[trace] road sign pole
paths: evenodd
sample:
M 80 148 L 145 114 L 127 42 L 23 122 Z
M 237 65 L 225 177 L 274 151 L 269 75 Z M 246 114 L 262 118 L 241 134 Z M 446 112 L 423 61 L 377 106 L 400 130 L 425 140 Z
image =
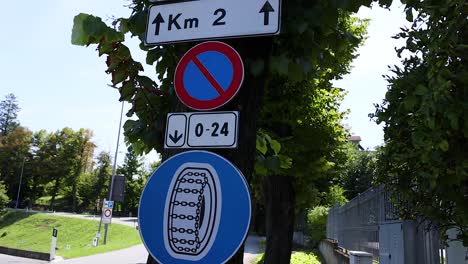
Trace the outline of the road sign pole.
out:
M 123 113 L 124 105 L 124 100 L 122 103 L 120 117 L 118 133 L 116 148 L 114 159 L 114 161 L 112 171 L 110 182 L 109 193 L 108 199 L 112 201 L 112 194 L 113 190 L 114 180 L 116 169 L 117 156 L 118 154 L 120 136 L 121 132 L 122 122 Z M 107 239 L 108 228 L 108 224 L 106 223 L 104 227 L 104 237 L 103 244 L 106 245 Z M 102 220 L 102 215 L 101 218 Z

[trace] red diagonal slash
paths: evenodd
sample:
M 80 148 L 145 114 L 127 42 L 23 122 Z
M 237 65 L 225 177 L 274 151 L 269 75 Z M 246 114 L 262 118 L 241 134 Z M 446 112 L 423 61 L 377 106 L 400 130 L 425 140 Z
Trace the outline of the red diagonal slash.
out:
M 201 62 L 197 57 L 193 57 L 193 59 L 192 60 L 197 67 L 200 71 L 205 77 L 208 81 L 215 89 L 220 96 L 222 96 L 225 92 L 218 82 L 216 80 L 211 74 L 208 70 Z

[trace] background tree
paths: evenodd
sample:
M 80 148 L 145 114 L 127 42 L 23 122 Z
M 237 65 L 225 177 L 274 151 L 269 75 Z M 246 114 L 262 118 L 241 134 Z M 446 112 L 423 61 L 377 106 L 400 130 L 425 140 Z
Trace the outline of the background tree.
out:
M 397 50 L 399 57 L 403 54 L 408 55 L 403 61 L 403 67 L 393 66 L 391 75 L 387 76 L 388 90 L 384 102 L 378 105 L 374 116 L 378 123 L 384 123 L 385 143 L 379 164 L 383 173 L 380 179 L 394 194 L 398 194 L 402 205 L 402 217 L 409 218 L 422 217 L 445 229 L 454 227 L 460 231 L 460 236 L 466 247 L 468 243 L 468 158 L 467 154 L 468 120 L 468 95 L 466 87 L 468 80 L 468 39 L 467 6 L 465 0 L 456 0 L 447 2 L 427 1 L 412 1 L 404 1 L 408 21 L 413 22 L 411 28 L 404 28 L 395 38 L 406 40 L 406 45 Z
M 130 147 L 129 147 L 125 157 L 124 164 L 117 169 L 117 175 L 121 175 L 125 176 L 126 182 L 124 201 L 122 204 L 124 212 L 128 213 L 131 212 L 134 216 L 137 212 L 140 196 L 146 181 L 145 173 L 143 170 L 143 163 L 140 158 L 136 155 L 135 151 Z
M 52 134 L 47 135 L 45 142 L 39 152 L 42 156 L 42 165 L 46 173 L 49 184 L 47 194 L 51 196 L 49 207 L 50 211 L 54 209 L 55 200 L 59 192 L 66 197 L 69 210 L 76 211 L 79 202 L 78 191 L 79 178 L 83 169 L 89 166 L 84 162 L 92 162 L 92 159 L 95 146 L 91 140 L 92 132 L 83 128 L 76 132 L 69 128 L 65 128 Z
M 348 159 L 340 168 L 336 180 L 345 190 L 345 196 L 350 200 L 370 188 L 377 184 L 377 167 L 378 151 L 360 150 L 352 143 L 348 143 L 346 151 L 347 151 Z
M 20 110 L 17 100 L 14 94 L 11 93 L 6 95 L 4 100 L 0 102 L 0 135 L 5 136 L 19 126 L 17 119 L 17 115 Z
M 22 127 L 18 127 L 6 135 L 7 136 L 0 135 L 0 180 L 6 184 L 8 196 L 14 200 L 16 200 L 20 178 L 21 170 L 23 166 L 23 162 L 29 169 L 30 162 L 30 156 L 29 152 L 32 140 L 32 132 Z M 26 183 L 29 173 L 27 168 L 23 176 Z
M 111 174 L 112 167 L 111 162 L 111 157 L 109 152 L 101 151 L 96 158 L 96 166 L 92 172 L 82 173 L 79 180 L 78 188 L 78 192 L 81 199 L 81 202 L 79 206 L 79 211 L 91 211 L 97 214 L 100 209 L 96 205 L 96 200 L 100 198 L 101 202 L 104 198 L 107 198 L 108 188 L 107 184 L 109 181 Z
M 98 155 L 97 160 L 97 166 L 94 173 L 96 178 L 96 182 L 94 186 L 94 195 L 95 199 L 101 199 L 105 198 L 108 191 L 107 192 L 107 187 L 106 183 L 109 182 L 110 177 L 111 177 L 112 166 L 111 161 L 111 156 L 109 152 L 102 152 Z
M 294 217 L 298 211 L 305 210 L 320 203 L 320 192 L 326 191 L 334 175 L 334 167 L 346 160 L 345 145 L 348 134 L 341 124 L 345 113 L 340 112 L 339 107 L 344 96 L 344 91 L 333 87 L 331 81 L 339 78 L 350 71 L 351 62 L 356 56 L 355 51 L 364 38 L 367 23 L 351 17 L 349 12 L 341 11 L 330 26 L 337 32 L 345 32 L 353 37 L 353 41 L 346 38 L 331 44 L 323 42 L 327 37 L 319 38 L 314 48 L 309 51 L 311 57 L 315 52 L 323 54 L 324 60 L 315 62 L 315 69 L 306 75 L 290 72 L 287 78 L 279 76 L 273 78 L 269 88 L 265 90 L 259 123 L 261 128 L 278 141 L 279 144 L 271 144 L 275 141 L 268 140 L 269 144 L 261 143 L 260 146 L 270 145 L 271 152 L 265 147 L 257 157 L 256 173 L 262 177 L 263 191 L 265 197 L 267 242 L 265 256 L 265 263 L 288 263 L 292 246 L 292 239 L 294 224 Z M 282 41 L 282 38 L 295 37 L 286 33 L 275 44 L 273 50 L 279 49 L 282 53 L 277 56 L 285 56 L 286 47 L 298 44 Z M 292 166 L 285 166 L 285 156 L 291 158 Z M 317 28 L 311 27 L 308 30 L 321 32 Z M 289 67 L 287 62 L 283 62 L 281 67 Z M 280 149 L 284 156 L 278 154 Z

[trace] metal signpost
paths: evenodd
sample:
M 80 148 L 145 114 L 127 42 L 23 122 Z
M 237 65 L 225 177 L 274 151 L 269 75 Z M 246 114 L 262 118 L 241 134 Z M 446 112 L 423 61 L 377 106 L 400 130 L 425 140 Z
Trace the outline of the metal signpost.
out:
M 186 263 L 224 263 L 234 256 L 246 237 L 251 219 L 251 201 L 247 182 L 239 169 L 220 155 L 206 151 L 192 150 L 173 156 L 162 163 L 148 180 L 141 195 L 138 213 L 139 230 L 143 242 L 150 255 L 159 263 L 181 264 Z M 158 45 L 197 40 L 272 35 L 279 34 L 280 28 L 281 0 L 197 0 L 167 1 L 149 0 L 155 4 L 150 7 L 145 41 L 146 45 Z M 181 59 L 174 74 L 174 89 L 180 101 L 193 110 L 208 111 L 224 106 L 235 97 L 242 85 L 244 78 L 244 64 L 237 51 L 227 44 L 216 41 L 209 41 L 197 45 L 190 49 Z M 220 112 L 191 112 L 169 113 L 167 117 L 164 148 L 213 148 L 215 149 L 238 147 L 239 121 L 239 111 L 222 111 Z
M 139 206 L 139 228 L 142 239 L 149 253 L 160 263 L 168 263 L 175 264 L 199 261 L 205 263 L 224 263 L 229 260 L 242 244 L 247 234 L 250 222 L 251 212 L 251 202 L 247 182 L 241 173 L 234 165 L 224 158 L 216 154 L 205 151 L 188 151 L 172 157 L 162 163 L 149 179 L 142 193 Z
M 202 112 L 180 113 L 168 113 L 165 141 L 165 148 L 237 148 L 239 113 L 236 111 L 227 111 L 225 112 Z
M 280 0 L 264 0 L 260 1 L 246 0 L 200 0 L 196 1 L 165 1 L 157 2 L 149 10 L 148 20 L 145 41 L 147 45 L 156 45 L 205 39 L 214 39 L 240 37 L 272 35 L 279 34 L 280 30 L 280 21 L 281 5 Z

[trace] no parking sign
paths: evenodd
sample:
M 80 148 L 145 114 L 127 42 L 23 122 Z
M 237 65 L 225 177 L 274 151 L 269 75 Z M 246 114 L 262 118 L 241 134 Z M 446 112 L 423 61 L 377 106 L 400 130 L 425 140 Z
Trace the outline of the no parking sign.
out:
M 238 53 L 230 46 L 221 42 L 210 41 L 199 44 L 188 51 L 182 58 L 177 66 L 174 78 L 174 83 L 176 94 L 183 103 L 189 107 L 196 110 L 211 110 L 219 107 L 227 103 L 236 95 L 240 88 L 244 77 L 244 68 L 242 60 Z

